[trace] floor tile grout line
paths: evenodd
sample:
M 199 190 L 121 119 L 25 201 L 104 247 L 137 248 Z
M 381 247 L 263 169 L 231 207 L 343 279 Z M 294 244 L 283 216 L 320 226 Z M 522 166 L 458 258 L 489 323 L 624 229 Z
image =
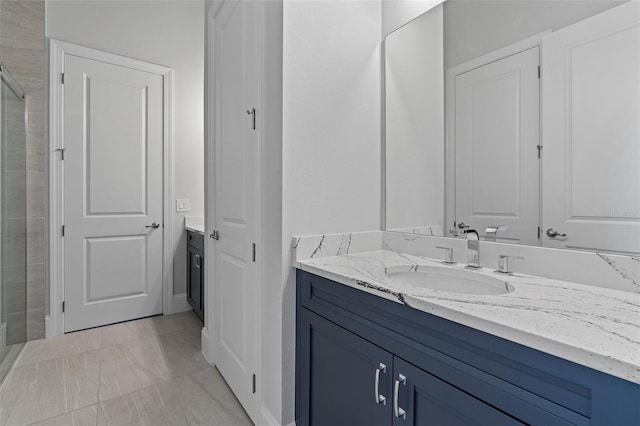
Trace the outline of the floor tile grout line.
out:
M 233 416 L 235 416 L 235 413 L 228 409 L 223 401 L 217 398 L 206 389 L 202 383 L 194 377 L 196 383 L 206 394 L 222 408 L 224 409 Z M 226 387 L 227 387 L 240 406 L 240 407 L 244 412 L 244 409 L 233 392 L 224 378 L 217 368 L 218 367 L 210 366 L 217 371 Z M 198 373 L 196 372 L 190 374 L 193 378 L 193 374 Z M 198 370 L 201 371 L 203 370 Z M 246 415 L 246 410 L 245 413 Z
M 64 415 L 71 414 L 78 411 L 85 409 L 98 404 L 91 404 L 86 406 L 69 411 L 52 416 L 32 422 L 25 425 L 23 426 L 30 426 L 56 418 Z
M 48 345 L 44 342 L 49 341 L 52 349 L 57 348 L 64 342 L 50 342 L 55 339 L 42 339 L 34 351 L 29 354 L 33 361 L 19 366 L 14 364 L 0 387 L 0 395 L 9 388 L 8 383 L 13 381 L 16 369 L 20 367 L 34 368 L 46 362 L 60 362 L 62 366 L 62 376 L 64 412 L 42 419 L 37 420 L 36 423 L 93 406 L 95 404 L 90 404 L 75 408 L 69 404 L 67 384 L 69 380 L 68 374 L 70 370 L 69 359 L 71 357 L 86 355 L 91 352 L 117 347 L 124 349 L 129 345 L 149 339 L 157 340 L 159 344 L 166 337 L 186 331 L 196 330 L 197 324 L 192 326 L 191 321 L 182 318 L 178 323 L 175 329 L 169 326 L 167 330 L 160 331 L 149 326 L 142 328 L 147 330 L 147 333 L 142 333 L 124 341 L 110 344 L 104 344 L 104 332 L 100 331 L 98 347 L 79 345 L 71 352 L 60 353 L 56 350 L 53 350 L 54 356 L 48 359 L 42 359 Z M 96 407 L 96 422 L 97 424 L 102 403 L 171 381 L 183 377 L 192 375 L 212 367 L 207 361 L 202 367 L 198 366 L 192 371 L 184 371 L 179 373 L 172 369 L 169 377 L 159 381 L 123 394 L 115 396 L 104 401 L 100 400 L 102 385 L 101 379 L 103 360 L 99 358 L 98 365 L 98 385 Z M 138 380 L 141 386 L 144 382 L 140 377 L 140 369 L 134 368 L 135 364 L 131 359 L 127 359 L 128 364 L 132 368 L 132 372 Z M 24 386 L 15 386 L 20 396 L 24 391 Z M 78 343 L 86 336 L 76 335 Z M 19 359 L 23 359 L 25 352 L 21 352 Z M 203 384 L 198 384 L 198 388 L 203 388 Z M 184 343 L 191 348 L 190 342 Z M 198 344 L 192 348 L 197 350 Z M 219 402 L 217 398 L 211 398 Z M 9 417 L 13 414 L 8 412 Z M 81 346 L 85 350 L 80 350 Z
M 118 398 L 124 397 L 143 390 L 156 386 L 191 375 L 210 368 L 216 368 L 210 365 L 209 366 L 187 373 L 167 379 L 151 384 L 142 387 L 110 398 L 101 401 L 98 395 L 98 400 L 97 404 L 108 402 Z

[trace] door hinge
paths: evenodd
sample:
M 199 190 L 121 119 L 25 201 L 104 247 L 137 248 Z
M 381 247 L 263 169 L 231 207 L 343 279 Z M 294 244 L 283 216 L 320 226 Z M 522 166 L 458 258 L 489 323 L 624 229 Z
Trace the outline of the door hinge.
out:
M 537 68 L 537 74 L 539 80 L 541 77 L 541 68 L 539 64 Z
M 256 109 L 254 108 L 250 109 L 249 109 L 246 111 L 248 115 L 252 115 L 252 129 L 255 130 L 256 128 Z
M 256 376 L 257 375 L 253 374 L 252 379 L 252 393 L 255 394 L 256 392 Z
M 64 314 L 65 310 L 65 301 L 63 301 L 62 304 L 62 311 Z
M 61 160 L 64 161 L 65 153 L 65 148 L 59 148 L 55 150 L 61 153 Z
M 65 225 L 62 225 L 61 229 L 62 231 L 62 235 L 64 238 L 65 234 Z
M 256 262 L 256 244 L 254 243 L 252 243 L 252 261 L 255 262 Z
M 541 145 L 537 145 L 537 156 L 539 160 L 541 157 L 541 152 L 543 148 L 543 146 Z
M 65 82 L 65 74 L 63 73 L 61 73 L 61 84 L 63 84 L 64 86 Z
M 214 229 L 210 235 L 210 238 L 215 240 L 219 240 L 219 231 L 215 230 Z
M 537 235 L 538 241 L 541 237 L 541 229 L 539 225 L 537 228 Z

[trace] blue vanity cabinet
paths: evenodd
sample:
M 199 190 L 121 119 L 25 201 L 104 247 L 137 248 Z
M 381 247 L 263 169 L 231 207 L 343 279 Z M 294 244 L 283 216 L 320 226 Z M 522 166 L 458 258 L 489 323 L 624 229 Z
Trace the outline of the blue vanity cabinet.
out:
M 565 360 L 412 308 L 408 306 L 299 270 L 297 274 L 296 369 L 296 422 L 298 426 L 371 425 L 503 425 L 520 424 L 543 425 L 640 425 L 640 385 Z M 398 395 L 394 395 L 397 381 Z
M 205 265 L 204 246 L 204 236 L 188 230 L 187 235 L 187 292 L 187 300 L 193 311 L 204 324 L 204 306 L 205 302 L 204 295 L 205 279 L 204 269 Z
M 297 399 L 298 407 L 297 426 L 310 425 L 352 426 L 357 425 L 377 426 L 404 425 L 438 425 L 457 426 L 482 424 L 493 425 L 521 425 L 521 423 L 490 406 L 348 331 L 326 319 L 304 308 L 299 311 L 298 319 L 300 352 L 299 357 L 301 375 L 300 392 Z

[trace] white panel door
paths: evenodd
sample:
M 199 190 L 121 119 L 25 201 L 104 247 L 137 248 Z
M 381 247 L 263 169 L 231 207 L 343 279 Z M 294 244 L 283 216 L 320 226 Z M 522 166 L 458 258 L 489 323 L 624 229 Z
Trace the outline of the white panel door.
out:
M 537 244 L 539 220 L 539 176 L 540 170 L 538 154 L 540 89 L 538 76 L 539 48 L 536 47 L 455 76 L 455 219 L 458 224 L 462 222 L 474 229 L 482 236 L 488 226 L 505 225 L 509 229 L 500 232 L 499 237 L 523 244 Z
M 64 90 L 64 203 L 65 297 L 66 307 L 64 321 L 66 332 L 162 313 L 162 243 L 163 239 L 162 214 L 163 79 L 160 75 L 72 55 L 64 54 L 65 79 Z M 158 228 L 150 227 L 155 222 Z
M 226 1 L 215 19 L 214 47 L 215 89 L 215 226 L 220 238 L 215 245 L 214 275 L 215 279 L 214 325 L 215 329 L 214 352 L 215 364 L 253 421 L 258 422 L 258 404 L 255 375 L 258 367 L 259 293 L 260 289 L 257 263 L 253 253 L 253 243 L 257 242 L 258 232 L 257 198 L 258 194 L 258 131 L 254 129 L 255 109 L 258 98 L 258 75 L 257 1 Z
M 543 228 L 555 230 L 567 236 L 552 237 L 543 231 L 543 246 L 560 247 L 640 254 L 640 3 L 632 1 L 551 34 L 543 39 L 543 132 L 544 150 L 543 173 Z

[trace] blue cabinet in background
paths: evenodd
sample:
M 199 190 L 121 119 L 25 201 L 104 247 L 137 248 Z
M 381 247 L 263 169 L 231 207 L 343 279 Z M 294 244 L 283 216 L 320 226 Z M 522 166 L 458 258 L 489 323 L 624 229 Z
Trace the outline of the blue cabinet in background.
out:
M 629 382 L 553 356 L 308 273 L 297 270 L 296 376 L 296 422 L 297 426 L 418 425 L 514 425 L 520 424 L 547 425 L 640 425 L 640 385 Z

